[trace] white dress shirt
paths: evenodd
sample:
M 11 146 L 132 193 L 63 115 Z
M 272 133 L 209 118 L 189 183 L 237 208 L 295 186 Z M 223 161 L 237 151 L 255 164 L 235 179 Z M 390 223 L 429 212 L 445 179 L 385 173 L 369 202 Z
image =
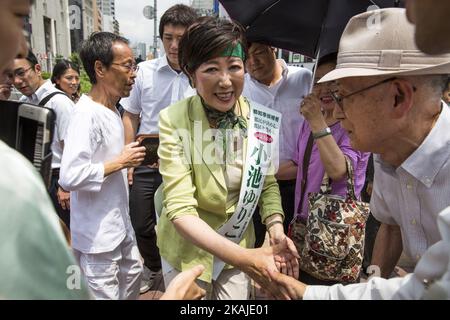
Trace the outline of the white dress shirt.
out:
M 124 131 L 120 114 L 111 110 L 104 106 L 95 102 L 87 95 L 83 95 L 75 107 L 69 127 L 61 167 L 59 183 L 66 190 L 71 191 L 71 231 L 73 248 L 84 253 L 99 253 L 113 251 L 132 229 L 129 215 L 128 194 L 128 187 L 126 169 L 121 170 L 104 177 L 104 163 L 119 157 L 124 147 Z
M 327 286 L 308 286 L 303 297 L 306 300 L 322 300 L 326 299 L 337 300 L 342 300 L 346 299 L 353 300 L 406 299 L 450 299 L 450 207 L 448 207 L 438 215 L 437 223 L 442 240 L 436 243 L 427 250 L 417 265 L 413 273 L 401 278 L 384 279 L 377 277 L 373 277 L 366 283 L 353 284 L 345 286 L 341 285 Z
M 183 72 L 179 73 L 172 69 L 168 63 L 166 55 L 163 57 L 140 63 L 135 83 L 129 97 L 121 99 L 120 102 L 124 109 L 133 114 L 139 114 L 141 118 L 138 134 L 154 134 L 158 133 L 158 128 L 159 112 L 163 109 L 171 105 L 180 100 L 196 94 L 196 91 L 190 87 L 188 78 Z
M 50 101 L 46 103 L 45 107 L 52 109 L 56 115 L 55 130 L 51 147 L 53 153 L 52 158 L 52 169 L 60 167 L 63 149 L 61 146 L 61 142 L 65 140 L 66 135 L 71 115 L 73 111 L 74 105 L 73 101 L 65 95 L 61 94 L 57 94 L 50 99 Z M 23 95 L 19 101 L 37 105 L 42 100 L 50 94 L 54 92 L 63 92 L 56 88 L 50 80 L 47 80 L 42 86 L 38 88 L 34 94 L 28 97 Z
M 244 88 L 242 95 L 256 102 L 281 113 L 282 115 L 280 130 L 280 162 L 284 162 L 288 160 L 293 159 L 297 145 L 297 139 L 299 130 L 304 118 L 299 112 L 300 104 L 305 96 L 307 96 L 310 92 L 312 78 L 312 74 L 307 68 L 292 67 L 288 67 L 282 58 L 276 61 L 283 67 L 282 78 L 274 85 L 270 87 L 263 84 L 251 77 L 248 72 L 245 76 Z
M 403 247 L 404 252 L 412 259 L 417 262 L 425 251 L 432 245 L 441 239 L 436 222 L 439 212 L 450 205 L 450 109 L 443 104 L 442 112 L 433 128 L 421 145 L 396 169 L 382 162 L 380 158 L 375 155 L 375 169 L 373 193 L 371 200 L 371 211 L 376 219 L 386 224 L 397 225 L 401 228 Z

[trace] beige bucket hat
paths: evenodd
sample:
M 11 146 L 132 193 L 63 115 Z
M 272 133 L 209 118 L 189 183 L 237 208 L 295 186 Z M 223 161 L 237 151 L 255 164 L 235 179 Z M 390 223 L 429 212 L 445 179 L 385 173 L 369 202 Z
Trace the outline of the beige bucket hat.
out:
M 414 38 L 414 25 L 407 21 L 405 9 L 399 8 L 389 8 L 366 12 L 352 17 L 345 29 L 340 41 L 337 63 L 336 69 L 322 77 L 319 82 L 325 82 L 348 77 L 394 75 L 402 76 L 415 75 L 450 74 L 450 54 L 432 56 L 422 53 L 416 46 Z

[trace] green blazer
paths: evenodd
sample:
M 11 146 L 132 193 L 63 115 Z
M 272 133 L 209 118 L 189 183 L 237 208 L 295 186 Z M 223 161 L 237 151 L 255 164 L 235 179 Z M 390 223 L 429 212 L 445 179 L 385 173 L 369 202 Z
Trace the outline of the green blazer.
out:
M 177 270 L 182 271 L 201 263 L 207 268 L 199 279 L 207 282 L 211 282 L 213 255 L 199 248 L 181 236 L 174 227 L 172 220 L 185 215 L 194 215 L 198 216 L 216 230 L 228 220 L 235 208 L 226 210 L 226 201 L 228 193 L 223 172 L 222 166 L 214 161 L 212 136 L 208 120 L 202 106 L 200 97 L 197 95 L 180 101 L 173 105 L 161 111 L 159 115 L 159 126 L 160 142 L 158 153 L 160 160 L 160 170 L 163 180 L 163 193 L 164 197 L 162 213 L 157 226 L 157 243 L 162 257 Z M 271 215 L 278 213 L 283 214 L 280 197 L 279 187 L 273 175 L 267 175 L 259 202 L 262 221 Z M 255 237 L 253 223 L 250 223 L 241 241 L 240 246 L 249 248 L 254 246 Z M 249 114 L 249 106 L 243 97 L 239 99 L 244 117 Z M 243 150 L 245 158 L 248 139 L 244 139 Z

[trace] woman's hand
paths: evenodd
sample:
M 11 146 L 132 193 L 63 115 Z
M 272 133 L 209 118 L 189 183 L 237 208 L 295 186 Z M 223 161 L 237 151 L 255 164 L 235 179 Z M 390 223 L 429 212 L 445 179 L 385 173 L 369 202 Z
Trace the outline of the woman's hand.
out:
M 300 108 L 300 112 L 308 123 L 312 126 L 313 124 L 318 127 L 326 127 L 326 123 L 321 108 L 321 101 L 313 89 L 313 93 L 304 98 L 304 99 L 301 103 Z
M 266 227 L 269 234 L 270 245 L 276 245 L 281 243 L 286 240 L 287 243 L 288 251 L 284 252 L 280 255 L 276 255 L 274 258 L 278 271 L 296 278 L 298 278 L 299 267 L 297 258 L 299 257 L 297 250 L 292 240 L 287 237 L 284 232 L 283 221 L 283 216 L 279 212 L 268 217 L 265 221 Z
M 288 275 L 297 279 L 299 275 L 299 266 L 297 258 L 299 258 L 299 256 L 295 245 L 290 238 L 288 238 L 284 232 L 283 225 L 282 223 L 276 223 L 271 226 L 268 231 L 270 240 L 270 245 L 276 245 L 286 241 L 288 250 L 280 252 L 281 253 L 274 256 L 275 263 L 279 272 Z
M 276 257 L 281 257 L 288 260 L 293 257 L 286 238 L 278 244 L 268 247 L 263 247 L 255 249 L 246 249 L 245 251 L 244 264 L 236 266 L 243 271 L 259 284 L 263 290 L 267 291 L 272 296 L 278 299 L 289 299 L 289 296 L 285 288 L 280 287 L 279 285 L 273 282 L 269 274 L 269 270 L 273 272 L 278 272 L 278 271 L 275 261 Z

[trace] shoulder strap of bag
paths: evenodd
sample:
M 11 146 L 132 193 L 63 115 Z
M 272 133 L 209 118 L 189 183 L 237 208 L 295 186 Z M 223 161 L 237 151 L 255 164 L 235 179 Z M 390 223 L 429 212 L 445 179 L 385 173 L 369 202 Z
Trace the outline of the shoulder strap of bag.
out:
M 314 139 L 313 138 L 312 131 L 309 136 L 303 159 L 302 172 L 303 174 L 301 182 L 301 191 L 302 191 L 297 212 L 298 213 L 300 213 L 303 204 L 305 192 L 305 188 L 307 183 L 307 178 L 309 165 L 311 156 Z
M 343 156 L 345 157 L 347 172 L 347 197 L 352 199 L 356 199 L 355 188 L 354 173 L 352 164 L 350 160 L 347 156 Z
M 41 100 L 38 105 L 41 106 L 45 106 L 55 95 L 60 94 L 67 96 L 66 94 L 60 91 L 56 91 L 52 93 L 51 93 Z
M 344 155 L 346 165 L 347 173 L 346 175 L 347 179 L 347 198 L 355 199 L 356 201 L 355 186 L 354 177 L 353 166 L 351 161 L 348 157 Z M 321 188 L 320 189 L 322 193 L 326 194 L 330 194 L 332 190 L 332 181 L 328 176 L 326 172 L 325 173 L 325 174 L 321 184 Z

